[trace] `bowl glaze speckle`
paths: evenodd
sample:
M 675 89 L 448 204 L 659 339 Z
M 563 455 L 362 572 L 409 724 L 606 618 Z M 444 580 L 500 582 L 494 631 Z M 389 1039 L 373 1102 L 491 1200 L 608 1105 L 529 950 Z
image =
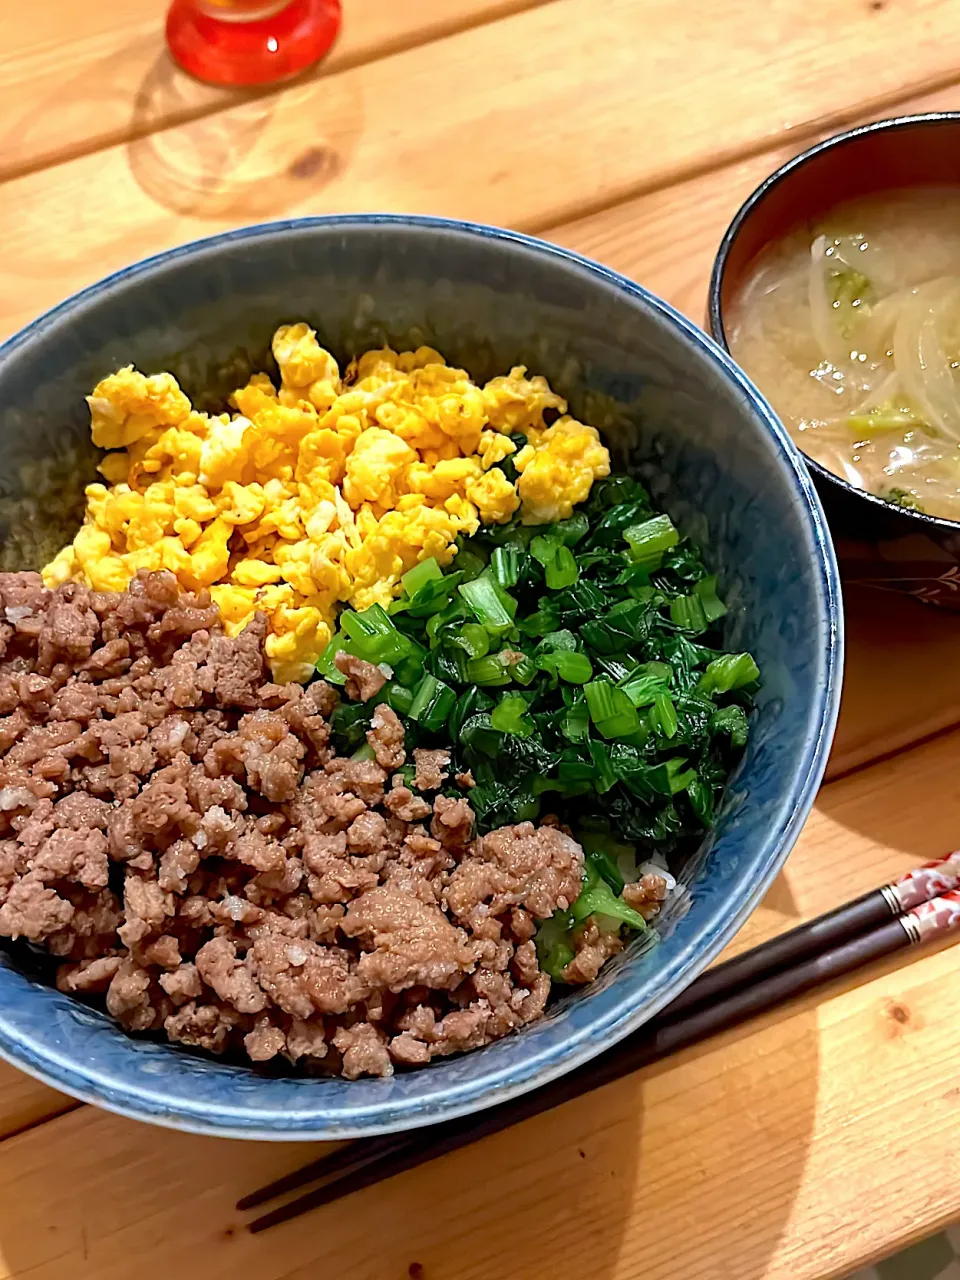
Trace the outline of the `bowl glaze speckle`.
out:
M 0 348 L 0 530 L 3 568 L 34 567 L 73 533 L 94 463 L 83 396 L 105 372 L 131 361 L 147 373 L 169 368 L 201 403 L 214 403 L 264 359 L 276 323 L 305 317 L 339 359 L 386 342 L 400 348 L 427 342 L 482 379 L 524 362 L 570 400 L 572 412 L 603 429 L 620 465 L 637 471 L 681 527 L 703 543 L 730 607 L 726 640 L 755 653 L 764 677 L 745 758 L 730 786 L 716 831 L 687 869 L 688 888 L 662 921 L 659 945 L 618 956 L 594 986 L 559 1000 L 542 1022 L 478 1052 L 385 1080 L 271 1078 L 122 1033 L 109 1018 L 43 985 L 10 953 L 0 951 L 0 1055 L 59 1089 L 128 1115 L 195 1132 L 267 1139 L 334 1139 L 404 1129 L 474 1111 L 534 1088 L 598 1054 L 657 1012 L 706 966 L 751 912 L 788 854 L 819 784 L 837 716 L 842 646 L 838 578 L 822 511 L 796 449 L 764 401 L 725 353 L 685 319 L 630 281 L 568 252 L 504 230 L 434 219 L 365 215 L 297 220 L 236 231 L 176 249 L 122 271 L 62 304 Z

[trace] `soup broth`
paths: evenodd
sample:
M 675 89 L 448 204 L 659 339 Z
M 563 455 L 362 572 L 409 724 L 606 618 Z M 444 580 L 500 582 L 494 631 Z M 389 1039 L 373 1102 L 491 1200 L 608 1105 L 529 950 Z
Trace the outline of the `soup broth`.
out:
M 734 358 L 763 391 L 803 452 L 848 482 L 895 503 L 947 519 L 960 520 L 960 188 L 889 192 L 840 205 L 817 225 L 806 224 L 763 251 L 729 312 L 728 339 Z

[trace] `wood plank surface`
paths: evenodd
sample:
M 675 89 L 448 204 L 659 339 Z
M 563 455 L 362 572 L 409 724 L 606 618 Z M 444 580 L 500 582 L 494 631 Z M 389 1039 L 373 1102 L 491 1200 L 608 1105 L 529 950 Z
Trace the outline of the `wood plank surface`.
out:
M 176 69 L 165 50 L 164 21 L 169 0 L 110 0 L 109 4 L 77 4 L 75 0 L 48 0 L 40 5 L 4 4 L 0 15 L 0 179 L 213 112 L 248 96 L 206 85 Z M 311 80 L 543 3 L 547 0 L 419 0 L 411 4 L 388 0 L 348 0 L 341 35 L 327 59 L 305 78 Z
M 369 1280 L 421 1275 L 424 1280 L 521 1280 L 586 1275 L 602 1280 L 826 1280 L 946 1223 L 960 1212 L 955 1062 L 960 1050 L 960 1024 L 947 993 L 960 975 L 960 950 L 955 948 L 872 969 L 866 976 L 725 1036 L 455 1156 L 256 1239 L 246 1235 L 232 1207 L 237 1195 L 308 1158 L 306 1149 L 223 1142 L 155 1131 L 87 1107 L 0 1144 L 0 1278 L 30 1275 L 33 1280 L 162 1280 L 174 1273 L 184 1280 L 314 1280 L 320 1275 Z M 960 765 L 960 732 L 826 786 L 780 884 L 740 937 L 743 943 L 807 917 L 944 848 L 960 826 L 960 798 L 953 783 Z
M 421 0 L 415 5 L 349 0 L 342 41 L 319 76 L 239 105 L 176 74 L 160 52 L 157 30 L 165 0 L 115 0 L 107 7 L 49 0 L 0 13 L 0 174 L 31 169 L 0 192 L 0 337 L 95 276 L 151 251 L 235 224 L 294 213 L 376 208 L 456 214 L 537 230 L 638 278 L 700 320 L 709 266 L 725 222 L 756 182 L 813 135 L 956 78 L 960 45 L 957 0 L 769 0 L 760 22 L 754 0 L 610 0 L 602 7 L 579 0 Z M 521 1280 L 582 1274 L 606 1280 L 830 1280 L 960 1216 L 957 1099 L 951 1068 L 960 1050 L 960 1026 L 944 993 L 957 985 L 960 949 L 885 966 L 461 1154 L 259 1239 L 246 1235 L 232 1208 L 236 1195 L 308 1157 L 305 1148 L 218 1142 L 148 1129 L 84 1106 L 55 1117 L 70 1101 L 0 1064 L 0 1139 L 0 1172 L 0 1277 L 60 1280 L 219 1280 L 340 1280 Z M 848 661 L 842 713 L 830 776 L 786 869 L 730 949 L 742 950 L 951 847 L 960 831 L 960 732 L 942 732 L 960 720 L 959 618 L 857 590 L 848 594 Z M 960 106 L 960 88 L 944 88 L 918 106 Z
M 597 260 L 651 289 L 700 324 L 706 316 L 708 284 L 719 242 L 741 204 L 768 175 L 817 140 L 828 137 L 844 128 L 895 115 L 960 110 L 960 81 L 925 93 L 903 95 L 894 106 L 837 113 L 828 124 L 813 127 L 802 140 L 793 135 L 775 145 L 734 163 L 713 168 L 695 176 L 621 202 L 590 215 L 540 229 L 541 236 Z
M 559 0 L 445 39 L 320 79 L 10 181 L 0 204 L 0 331 L 8 332 L 45 307 L 104 272 L 169 245 L 228 226 L 287 214 L 376 208 L 450 214 L 527 228 L 551 225 L 802 132 L 854 109 L 864 110 L 954 79 L 960 55 L 960 32 L 953 0 L 908 0 L 878 9 L 861 0 L 772 0 L 758 24 L 753 0 L 717 5 L 714 0 L 606 0 Z M 142 133 L 164 95 L 141 94 Z M 556 178 L 531 177 L 538 165 Z
M 960 615 L 927 607 L 887 592 L 848 586 L 845 591 L 847 652 L 841 715 L 826 777 L 831 778 L 960 722 Z M 543 237 L 598 260 L 648 287 L 701 324 L 706 314 L 708 281 L 719 242 L 739 206 L 763 179 L 815 138 L 836 132 L 837 124 L 817 131 L 803 143 L 793 142 L 619 204 L 587 217 L 543 230 Z M 897 105 L 896 114 L 960 109 L 960 84 L 906 99 Z M 850 115 L 843 123 L 862 123 L 891 113 L 868 112 Z

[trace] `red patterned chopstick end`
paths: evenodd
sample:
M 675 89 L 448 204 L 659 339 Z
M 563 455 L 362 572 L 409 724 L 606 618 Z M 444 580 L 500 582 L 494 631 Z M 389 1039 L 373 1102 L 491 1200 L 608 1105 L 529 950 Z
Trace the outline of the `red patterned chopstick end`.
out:
M 926 941 L 960 927 L 960 890 L 955 889 L 912 908 L 904 919 L 905 926 L 908 920 L 913 927 L 908 930 L 917 942 Z
M 888 892 L 896 901 L 901 911 L 907 911 L 940 895 L 945 895 L 960 887 L 960 851 L 956 851 L 944 858 L 933 861 L 913 870 L 888 886 Z

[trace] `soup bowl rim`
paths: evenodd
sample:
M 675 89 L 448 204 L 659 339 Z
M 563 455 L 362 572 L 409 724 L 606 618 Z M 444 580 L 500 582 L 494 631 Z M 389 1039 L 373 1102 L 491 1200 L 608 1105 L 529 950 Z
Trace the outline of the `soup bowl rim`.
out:
M 734 245 L 743 229 L 772 191 L 825 152 L 856 143 L 866 136 L 916 127 L 953 125 L 960 128 L 960 110 L 909 114 L 887 118 L 854 127 L 820 140 L 779 166 L 762 181 L 742 203 L 725 231 L 714 259 L 708 290 L 707 322 L 710 335 L 727 352 L 732 354 L 724 324 L 722 295 L 729 258 Z M 834 486 L 848 496 L 871 504 L 879 517 L 895 515 L 911 521 L 941 544 L 945 541 L 960 543 L 960 521 L 932 515 L 910 507 L 892 504 L 879 496 L 852 484 L 815 460 L 795 441 L 805 464 L 819 483 Z

